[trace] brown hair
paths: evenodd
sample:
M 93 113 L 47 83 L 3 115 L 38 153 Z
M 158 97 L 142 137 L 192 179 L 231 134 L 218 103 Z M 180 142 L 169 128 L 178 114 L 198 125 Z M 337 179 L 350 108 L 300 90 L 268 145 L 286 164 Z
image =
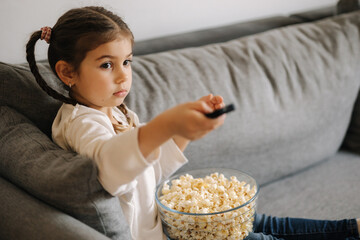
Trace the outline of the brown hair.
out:
M 48 59 L 51 69 L 57 77 L 55 66 L 58 61 L 62 60 L 72 65 L 75 71 L 77 71 L 87 52 L 96 48 L 100 45 L 115 40 L 120 34 L 127 35 L 133 44 L 134 40 L 133 34 L 125 22 L 118 16 L 102 7 L 91 6 L 89 7 L 78 8 L 70 10 L 60 17 L 52 29 L 48 52 Z M 75 99 L 71 97 L 71 94 L 67 97 L 61 94 L 49 86 L 40 74 L 36 63 L 34 51 L 36 42 L 40 39 L 42 31 L 40 30 L 32 34 L 26 46 L 26 58 L 29 64 L 31 71 L 40 87 L 49 95 L 56 99 L 66 103 L 74 105 L 78 103 Z M 126 107 L 123 103 L 119 109 L 127 116 Z M 133 124 L 129 117 L 127 117 L 129 123 L 132 127 Z M 64 84 L 63 85 L 70 93 L 70 89 Z

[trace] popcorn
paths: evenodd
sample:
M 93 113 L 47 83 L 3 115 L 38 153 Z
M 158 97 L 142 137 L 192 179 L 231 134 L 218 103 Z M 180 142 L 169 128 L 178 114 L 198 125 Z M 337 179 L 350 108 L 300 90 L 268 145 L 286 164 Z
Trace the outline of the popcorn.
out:
M 185 239 L 190 240 L 195 239 L 199 240 L 212 239 L 244 239 L 252 230 L 255 211 L 255 200 L 244 206 L 235 210 L 230 210 L 246 203 L 254 197 L 257 191 L 256 186 L 251 187 L 244 181 L 240 182 L 234 175 L 228 179 L 222 174 L 217 173 L 213 173 L 203 178 L 195 178 L 187 173 L 172 181 L 170 186 L 166 183 L 163 184 L 162 191 L 162 195 L 159 199 L 163 205 L 182 213 L 177 213 L 161 209 L 159 214 L 162 218 L 165 230 L 171 239 Z

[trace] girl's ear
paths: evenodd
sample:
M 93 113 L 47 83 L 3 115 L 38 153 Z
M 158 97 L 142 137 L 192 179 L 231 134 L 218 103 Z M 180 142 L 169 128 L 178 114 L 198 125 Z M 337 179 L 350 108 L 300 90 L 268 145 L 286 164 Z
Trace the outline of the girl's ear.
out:
M 73 69 L 72 65 L 62 60 L 61 60 L 56 63 L 55 68 L 56 72 L 58 76 L 64 84 L 70 87 L 75 85 L 76 81 L 76 76 L 77 76 L 74 70 Z

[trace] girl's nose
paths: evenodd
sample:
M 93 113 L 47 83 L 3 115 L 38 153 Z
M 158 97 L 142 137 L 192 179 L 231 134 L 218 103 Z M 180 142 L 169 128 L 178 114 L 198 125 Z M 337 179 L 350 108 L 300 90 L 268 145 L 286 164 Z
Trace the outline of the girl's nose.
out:
M 115 81 L 116 83 L 120 83 L 126 81 L 127 81 L 128 77 L 127 73 L 124 70 L 120 69 L 122 70 L 118 70 Z

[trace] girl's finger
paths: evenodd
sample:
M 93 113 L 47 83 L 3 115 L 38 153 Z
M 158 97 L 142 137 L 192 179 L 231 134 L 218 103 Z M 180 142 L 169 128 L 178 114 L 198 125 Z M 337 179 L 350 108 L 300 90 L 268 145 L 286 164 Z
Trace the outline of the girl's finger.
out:
M 212 103 L 214 104 L 215 109 L 219 109 L 224 107 L 225 105 L 222 97 L 218 95 L 216 96 L 214 96 L 213 99 Z
M 213 103 L 215 104 L 219 104 L 223 102 L 223 98 L 219 95 L 215 96 L 213 98 Z
M 209 94 L 209 95 L 204 96 L 199 99 L 200 101 L 204 101 L 207 102 L 211 101 L 212 97 L 213 99 L 213 94 Z
M 210 106 L 209 106 L 207 102 L 203 100 L 200 100 L 193 103 L 193 109 L 194 109 L 200 112 L 205 113 L 209 113 L 213 111 L 213 108 Z

